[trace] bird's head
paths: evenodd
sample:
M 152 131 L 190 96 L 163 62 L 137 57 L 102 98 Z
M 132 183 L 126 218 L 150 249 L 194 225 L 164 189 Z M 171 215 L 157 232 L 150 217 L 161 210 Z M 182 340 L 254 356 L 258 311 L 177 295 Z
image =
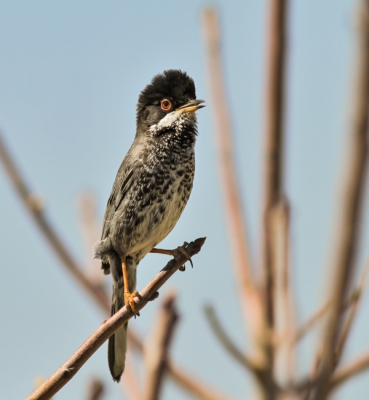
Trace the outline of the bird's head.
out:
M 137 132 L 148 131 L 155 135 L 163 133 L 169 130 L 174 130 L 183 124 L 195 126 L 196 122 L 195 111 L 201 108 L 205 107 L 203 100 L 196 100 L 195 85 L 193 79 L 189 77 L 186 73 L 179 70 L 167 70 L 153 78 L 151 82 L 140 94 L 137 106 Z

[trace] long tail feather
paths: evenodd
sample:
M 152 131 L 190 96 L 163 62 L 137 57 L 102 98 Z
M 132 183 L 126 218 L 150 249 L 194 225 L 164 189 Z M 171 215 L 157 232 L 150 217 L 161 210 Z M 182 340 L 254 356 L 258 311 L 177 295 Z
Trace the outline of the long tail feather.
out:
M 128 322 L 127 322 L 109 338 L 108 349 L 108 356 L 109 368 L 114 381 L 119 382 L 125 367 L 125 363 L 127 347 L 127 334 Z M 112 272 L 113 282 L 113 289 L 112 300 L 111 315 L 115 314 L 118 310 L 124 306 L 124 289 L 122 273 L 122 268 L 119 256 L 117 255 L 111 255 L 109 259 L 110 268 Z M 127 269 L 129 284 L 129 289 L 131 292 L 135 290 L 136 286 L 136 267 L 133 261 L 130 257 L 127 257 Z

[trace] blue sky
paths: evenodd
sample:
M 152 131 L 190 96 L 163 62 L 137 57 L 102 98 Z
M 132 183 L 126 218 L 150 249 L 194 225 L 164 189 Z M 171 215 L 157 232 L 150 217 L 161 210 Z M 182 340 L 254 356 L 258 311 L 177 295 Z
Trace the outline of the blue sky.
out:
M 47 214 L 74 255 L 83 264 L 85 260 L 76 207 L 77 198 L 82 191 L 93 192 L 98 202 L 98 212 L 101 219 L 118 166 L 130 146 L 135 130 L 135 107 L 139 93 L 155 74 L 169 68 L 181 68 L 194 78 L 199 98 L 209 99 L 200 22 L 203 2 L 193 0 L 185 2 L 162 1 L 146 2 L 110 1 L 4 1 L 0 2 L 0 129 L 31 187 L 45 200 Z M 292 204 L 292 256 L 296 301 L 301 321 L 310 315 L 324 297 L 336 195 L 342 163 L 352 95 L 351 87 L 354 62 L 355 16 L 356 0 L 299 1 L 290 2 L 287 111 L 286 188 Z M 101 323 L 103 316 L 61 267 L 41 237 L 10 186 L 4 172 L 0 167 L 0 327 L 0 395 L 7 399 L 24 398 L 31 390 L 37 376 L 49 376 Z M 163 291 L 174 287 L 178 289 L 181 318 L 173 346 L 174 359 L 237 399 L 251 394 L 249 379 L 218 345 L 204 318 L 203 304 L 210 303 L 216 306 L 222 321 L 239 346 L 247 348 L 232 272 L 218 177 L 210 104 L 199 112 L 199 135 L 196 149 L 197 165 L 194 189 L 189 203 L 179 223 L 162 245 L 170 248 L 201 236 L 207 236 L 206 246 L 194 260 L 195 268 L 174 276 Z M 264 126 L 266 27 L 266 1 L 222 1 L 216 3 L 221 14 L 225 78 L 235 137 L 236 158 L 254 257 L 259 255 L 262 152 L 261 136 Z M 108 383 L 107 400 L 121 399 L 121 392 L 109 377 L 104 345 L 55 399 L 83 398 L 87 381 L 92 374 L 101 377 Z M 367 337 L 369 302 L 365 299 L 348 348 L 348 359 L 369 346 Z M 165 257 L 148 255 L 138 268 L 138 288 L 143 287 L 167 261 Z M 364 399 L 369 390 L 368 379 L 356 378 L 337 398 Z M 144 334 L 149 332 L 158 302 L 148 306 L 134 324 Z M 301 371 L 307 371 L 314 344 L 313 337 L 303 341 L 300 362 Z M 359 266 L 368 254 L 368 219 L 363 222 L 364 237 Z M 165 399 L 187 399 L 170 383 L 165 391 Z

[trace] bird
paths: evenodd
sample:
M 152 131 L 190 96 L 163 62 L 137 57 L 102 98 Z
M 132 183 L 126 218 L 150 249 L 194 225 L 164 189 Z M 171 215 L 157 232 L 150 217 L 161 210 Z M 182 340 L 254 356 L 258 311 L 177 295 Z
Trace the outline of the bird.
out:
M 112 274 L 112 295 L 111 316 L 125 305 L 136 312 L 134 299 L 139 296 L 136 290 L 136 268 L 143 257 L 150 252 L 168 254 L 174 251 L 154 248 L 173 230 L 187 203 L 193 186 L 195 167 L 195 141 L 198 133 L 196 111 L 205 107 L 204 100 L 197 100 L 194 80 L 185 71 L 170 69 L 153 77 L 151 81 L 140 93 L 136 110 L 136 132 L 133 142 L 118 171 L 107 204 L 103 222 L 101 240 L 95 244 L 93 251 L 94 257 L 102 261 L 101 266 L 105 274 Z M 109 338 L 108 349 L 108 363 L 113 380 L 119 382 L 124 369 L 127 345 L 127 322 Z

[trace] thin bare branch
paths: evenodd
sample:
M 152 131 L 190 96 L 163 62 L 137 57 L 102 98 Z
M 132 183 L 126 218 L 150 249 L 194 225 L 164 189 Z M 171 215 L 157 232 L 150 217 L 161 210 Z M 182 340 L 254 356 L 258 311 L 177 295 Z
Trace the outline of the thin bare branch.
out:
M 253 374 L 256 379 L 261 383 L 263 378 L 263 370 L 262 366 L 258 365 L 257 362 L 251 359 L 244 354 L 233 342 L 229 337 L 225 330 L 222 326 L 216 314 L 215 309 L 209 305 L 204 308 L 205 314 L 210 325 L 215 335 L 219 341 L 229 354 L 241 365 Z
M 120 386 L 125 395 L 128 400 L 141 400 L 141 394 L 139 378 L 136 370 L 136 366 L 134 362 L 134 356 L 132 350 L 133 350 L 129 345 L 127 349 L 125 368 L 124 373 L 121 378 Z
M 84 274 L 52 226 L 45 214 L 42 203 L 37 196 L 30 191 L 25 181 L 6 147 L 3 139 L 0 134 L 0 159 L 2 162 L 10 180 L 19 196 L 46 240 L 57 256 L 60 260 L 62 265 L 68 270 L 75 279 L 89 294 L 95 301 L 106 313 L 110 313 L 110 306 L 109 301 L 105 294 Z
M 359 374 L 369 369 L 369 350 L 366 353 L 349 363 L 339 368 L 333 375 L 330 381 L 330 386 L 329 391 L 334 390 L 354 376 Z
M 269 0 L 268 44 L 266 92 L 266 125 L 264 137 L 264 195 L 263 216 L 262 249 L 264 281 L 264 320 L 266 335 L 263 345 L 263 353 L 268 367 L 269 383 L 264 389 L 264 397 L 268 399 L 276 399 L 274 379 L 275 359 L 273 344 L 275 318 L 275 279 L 273 268 L 276 264 L 273 258 L 273 210 L 283 198 L 284 194 L 283 171 L 284 165 L 284 116 L 285 94 L 285 62 L 287 27 L 287 14 L 288 4 L 287 0 Z
M 110 303 L 104 292 L 98 292 L 93 284 L 84 274 L 71 255 L 63 245 L 61 240 L 43 213 L 42 202 L 34 195 L 29 191 L 28 186 L 11 156 L 6 147 L 3 139 L 0 133 L 0 157 L 11 183 L 35 222 L 40 228 L 43 236 L 61 260 L 62 264 L 77 282 L 81 284 L 99 307 L 104 311 L 105 315 L 110 315 Z M 168 372 L 172 375 L 175 382 L 183 388 L 190 392 L 193 387 L 195 391 L 194 395 L 198 397 L 199 392 L 198 387 L 201 387 L 205 393 L 209 392 L 216 393 L 216 389 L 212 389 L 206 385 L 198 381 L 194 382 L 190 382 L 190 375 L 181 367 L 172 363 L 168 367 Z M 136 331 L 131 326 L 128 332 L 128 339 L 130 346 L 141 354 L 143 351 L 143 347 L 142 340 Z M 207 396 L 202 400 L 210 400 Z M 50 238 L 48 232 L 52 232 Z
M 263 249 L 266 298 L 266 313 L 267 323 L 270 329 L 272 328 L 274 323 L 273 294 L 274 287 L 273 283 L 271 230 L 270 221 L 272 208 L 282 199 L 284 191 L 283 184 L 284 139 L 285 69 L 287 0 L 269 0 L 269 35 L 267 80 L 266 85 L 267 89 L 266 114 L 266 126 L 264 142 L 264 160 L 265 164 L 264 169 L 264 217 Z
M 332 302 L 325 331 L 323 340 L 325 344 L 322 362 L 321 380 L 316 395 L 318 399 L 325 399 L 328 393 L 330 377 L 336 365 L 335 358 L 335 351 L 342 321 L 341 314 L 342 306 L 348 292 L 355 269 L 355 264 L 360 234 L 361 209 L 363 201 L 367 167 L 368 151 L 368 115 L 369 93 L 369 0 L 363 0 L 360 15 L 360 26 L 357 71 L 355 75 L 356 81 L 353 103 L 352 125 L 347 147 L 349 152 L 344 171 L 344 177 L 339 180 L 342 181 L 340 206 L 336 229 L 336 237 L 330 276 L 332 281 L 331 294 Z
M 144 387 L 144 391 L 143 400 L 159 400 L 162 389 L 165 374 L 167 371 L 167 365 L 169 357 L 169 353 L 175 326 L 178 320 L 178 315 L 175 304 L 177 295 L 173 292 L 167 294 L 163 302 L 155 319 L 155 325 L 145 347 L 144 358 L 144 362 L 146 379 Z
M 190 373 L 178 368 L 178 367 L 169 363 L 168 367 L 171 372 L 171 377 L 173 381 L 179 385 L 182 389 L 190 394 L 192 398 L 196 399 L 209 400 L 233 400 L 229 396 L 220 392 L 220 391 L 202 383 L 198 378 L 194 376 Z
M 363 293 L 365 286 L 367 277 L 369 270 L 369 262 L 367 262 L 364 267 L 361 276 L 359 280 L 358 286 L 352 298 L 353 298 L 352 302 L 352 306 L 349 311 L 349 316 L 348 314 L 347 319 L 343 325 L 342 332 L 338 340 L 336 350 L 336 363 L 338 364 L 342 355 L 344 348 L 356 317 L 359 306 L 361 302 Z
M 84 364 L 110 336 L 134 315 L 131 310 L 124 307 L 103 323 L 65 363 L 42 385 L 32 394 L 26 400 L 35 400 L 48 399 L 62 388 L 66 383 L 70 381 L 73 377 Z M 205 238 L 200 238 L 182 247 L 185 251 L 177 251 L 176 258 L 171 260 L 157 275 L 140 293 L 140 297 L 135 299 L 136 305 L 136 310 L 139 311 L 150 301 L 154 299 L 157 292 L 164 283 L 191 257 L 198 253 L 205 241 Z
M 97 378 L 93 378 L 88 384 L 88 390 L 86 400 L 102 400 L 105 392 L 105 388 L 104 384 L 101 380 Z
M 275 326 L 274 333 L 277 337 L 282 334 L 291 337 L 295 331 L 295 316 L 294 303 L 290 278 L 290 207 L 287 199 L 282 199 L 278 204 L 274 206 L 271 212 L 271 228 L 272 259 L 274 263 L 272 267 L 275 280 L 274 302 L 275 306 Z M 296 373 L 296 356 L 294 343 L 286 341 L 282 342 L 275 346 L 276 368 L 276 376 L 280 382 L 292 382 Z
M 261 336 L 262 328 L 262 308 L 260 295 L 254 286 L 250 259 L 250 255 L 245 218 L 243 210 L 236 169 L 234 162 L 235 158 L 233 148 L 233 137 L 228 104 L 224 83 L 221 52 L 219 19 L 217 11 L 212 8 L 205 8 L 202 15 L 202 24 L 207 64 L 208 83 L 212 107 L 212 112 L 216 134 L 215 139 L 217 145 L 220 177 L 230 244 L 236 283 L 246 326 L 253 330 L 252 337 L 256 338 Z
M 105 290 L 107 281 L 105 277 L 101 272 L 100 261 L 92 258 L 92 249 L 94 244 L 96 243 L 100 236 L 100 223 L 99 225 L 96 209 L 96 201 L 94 196 L 90 193 L 85 192 L 80 194 L 77 203 L 78 215 L 80 220 L 79 223 L 84 246 L 85 252 L 85 262 L 86 268 L 85 272 L 86 274 L 96 286 L 100 286 L 101 290 Z
M 273 342 L 276 347 L 281 346 L 283 342 L 289 342 L 293 345 L 302 339 L 322 318 L 327 312 L 332 304 L 333 303 L 328 301 L 316 311 L 304 322 L 293 332 L 286 331 L 279 334 L 275 336 Z M 351 308 L 349 307 L 355 306 L 356 302 L 359 301 L 363 293 L 364 286 L 363 286 L 365 278 L 364 273 L 360 280 L 357 288 L 354 289 L 348 299 L 343 303 L 342 313 Z M 366 267 L 366 269 L 368 268 L 369 262 Z M 365 276 L 367 273 L 365 271 Z

